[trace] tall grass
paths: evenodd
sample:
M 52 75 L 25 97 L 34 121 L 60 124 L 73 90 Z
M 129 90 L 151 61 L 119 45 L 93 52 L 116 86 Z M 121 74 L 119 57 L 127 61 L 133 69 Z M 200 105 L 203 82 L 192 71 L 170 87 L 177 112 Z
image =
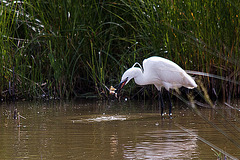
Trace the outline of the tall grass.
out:
M 185 69 L 205 72 L 221 76 L 234 81 L 239 81 L 239 64 L 240 60 L 239 51 L 239 13 L 240 1 L 185 1 L 125 0 L 106 2 L 108 1 L 70 1 L 58 0 L 49 1 L 25 0 L 23 1 L 1 1 L 0 12 L 1 52 L 0 87 L 0 92 L 2 99 L 7 99 L 12 96 L 20 98 L 64 98 L 88 96 L 99 96 L 106 91 L 103 84 L 110 86 L 118 83 L 122 73 L 136 61 L 140 62 L 145 58 L 154 55 L 165 57 L 172 60 Z M 210 92 L 214 89 L 223 99 L 236 97 L 240 91 L 239 85 L 228 81 L 218 80 L 211 78 L 203 78 L 204 84 L 208 87 Z M 130 85 L 129 95 L 135 87 Z

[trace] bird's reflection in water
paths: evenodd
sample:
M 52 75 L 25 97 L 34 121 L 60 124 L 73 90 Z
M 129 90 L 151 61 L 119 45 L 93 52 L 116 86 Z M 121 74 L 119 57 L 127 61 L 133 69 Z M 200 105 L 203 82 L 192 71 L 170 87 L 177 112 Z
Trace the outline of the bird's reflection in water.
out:
M 125 147 L 124 153 L 124 157 L 128 159 L 181 159 L 181 157 L 184 159 L 188 159 L 197 158 L 197 150 L 196 152 L 197 144 L 197 137 L 195 136 L 190 135 L 187 133 L 180 130 L 157 130 L 159 131 L 150 132 L 145 134 L 140 137 L 138 137 L 139 141 L 139 142 L 133 145 L 134 144 L 127 144 L 123 147 Z

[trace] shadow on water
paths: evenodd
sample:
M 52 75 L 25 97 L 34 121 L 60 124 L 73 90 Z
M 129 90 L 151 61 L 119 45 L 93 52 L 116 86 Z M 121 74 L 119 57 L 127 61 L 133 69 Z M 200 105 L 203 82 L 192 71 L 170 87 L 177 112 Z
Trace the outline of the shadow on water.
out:
M 80 101 L 76 102 L 56 102 L 46 103 L 34 102 L 30 103 L 2 104 L 0 108 L 0 157 L 4 159 L 215 159 L 219 158 L 240 159 L 240 135 L 239 131 L 240 125 L 240 111 L 236 109 L 238 104 L 237 102 L 231 105 L 234 109 L 224 104 L 217 105 L 215 109 L 198 108 L 197 112 L 193 110 L 184 104 L 178 104 L 176 101 L 172 120 L 168 117 L 161 118 L 156 103 L 146 102 L 119 102 Z M 14 120 L 13 115 L 15 107 L 19 113 L 27 119 Z

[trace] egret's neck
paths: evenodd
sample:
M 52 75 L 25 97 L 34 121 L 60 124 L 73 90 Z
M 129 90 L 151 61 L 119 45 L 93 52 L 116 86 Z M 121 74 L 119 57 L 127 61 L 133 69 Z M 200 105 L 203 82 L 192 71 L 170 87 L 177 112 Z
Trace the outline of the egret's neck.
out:
M 146 85 L 145 81 L 145 77 L 144 74 L 141 69 L 139 69 L 137 74 L 134 78 L 135 83 L 139 85 Z

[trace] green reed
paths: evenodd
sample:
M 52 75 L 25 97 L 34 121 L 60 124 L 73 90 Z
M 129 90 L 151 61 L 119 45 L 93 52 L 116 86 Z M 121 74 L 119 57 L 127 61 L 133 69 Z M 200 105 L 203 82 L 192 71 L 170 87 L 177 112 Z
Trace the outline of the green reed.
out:
M 239 81 L 239 27 L 239 11 L 240 3 L 236 1 L 158 1 L 124 0 L 107 2 L 103 1 L 45 1 L 26 0 L 21 1 L 2 2 L 0 16 L 0 30 L 2 37 L 0 41 L 1 53 L 0 86 L 0 97 L 7 99 L 12 96 L 11 90 L 15 90 L 17 97 L 22 98 L 67 98 L 88 95 L 88 96 L 105 95 L 107 91 L 104 86 L 116 85 L 119 81 L 123 72 L 137 61 L 141 63 L 143 59 L 153 55 L 161 56 L 172 60 L 185 69 L 205 72 L 221 76 L 233 81 Z M 202 81 L 210 90 L 214 88 L 224 99 L 235 97 L 240 92 L 238 84 L 206 77 Z M 135 85 L 129 85 L 125 91 L 130 95 L 135 91 Z

